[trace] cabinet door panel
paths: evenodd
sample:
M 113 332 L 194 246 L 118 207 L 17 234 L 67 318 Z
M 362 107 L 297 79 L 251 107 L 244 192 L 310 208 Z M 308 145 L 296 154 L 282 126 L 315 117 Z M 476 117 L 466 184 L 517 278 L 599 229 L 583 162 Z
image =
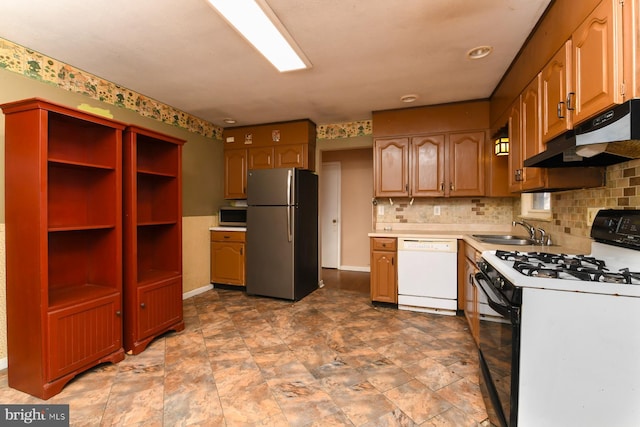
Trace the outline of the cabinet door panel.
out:
M 308 144 L 297 144 L 299 145 L 276 146 L 275 149 L 275 168 L 287 168 L 294 167 L 306 169 L 308 166 L 307 161 L 308 157 L 307 153 L 308 149 Z
M 508 123 L 509 140 L 510 142 L 508 160 L 509 168 L 509 190 L 516 193 L 521 191 L 522 184 L 521 177 L 523 165 L 521 142 L 521 101 L 519 96 L 511 108 Z
M 444 189 L 445 181 L 445 134 L 416 137 L 411 139 L 411 166 L 410 170 L 411 182 L 411 196 L 443 196 L 445 193 Z
M 48 367 L 47 380 L 52 381 L 63 376 L 115 351 L 121 347 L 121 338 L 122 318 L 118 314 L 120 310 L 120 293 L 111 297 L 108 297 L 49 313 L 48 318 L 49 325 L 48 346 Z
M 179 322 L 182 318 L 182 290 L 181 277 L 147 286 L 142 286 L 138 288 L 138 340 L 142 340 Z
M 409 142 L 408 138 L 394 138 L 390 139 L 377 139 L 374 143 L 374 174 L 375 180 L 374 189 L 376 197 L 407 197 L 409 194 L 409 169 L 408 165 L 409 159 Z
M 244 243 L 238 242 L 211 242 L 211 282 L 216 283 L 236 285 L 245 285 L 245 247 Z
M 484 176 L 483 161 L 485 133 L 481 132 L 460 133 L 450 134 L 449 139 L 449 196 L 484 196 Z
M 622 6 L 618 0 L 604 0 L 573 34 L 572 39 L 573 45 L 574 81 L 574 105 L 575 109 L 573 119 L 575 125 L 595 114 L 612 105 L 623 101 L 620 88 L 623 69 L 621 65 L 622 53 Z
M 572 127 L 571 115 L 567 108 L 566 102 L 567 96 L 571 88 L 571 41 L 568 41 L 554 56 L 542 71 L 541 75 L 542 129 L 542 138 L 543 142 L 547 142 L 554 137 L 564 132 Z
M 371 258 L 371 297 L 372 301 L 392 303 L 397 303 L 396 268 L 396 257 L 394 252 L 372 251 Z
M 540 75 L 538 75 L 525 90 L 522 95 L 521 110 L 521 119 L 522 137 L 521 144 L 523 161 L 543 151 L 541 135 L 541 122 L 540 118 L 541 114 L 540 91 Z M 523 175 L 522 190 L 544 188 L 543 173 L 543 168 L 523 168 Z
M 226 150 L 224 153 L 224 195 L 225 199 L 242 199 L 246 198 L 247 164 L 247 149 L 235 149 L 233 150 Z
M 274 151 L 273 147 L 261 147 L 259 148 L 249 148 L 249 156 L 248 169 L 269 169 L 274 167 Z

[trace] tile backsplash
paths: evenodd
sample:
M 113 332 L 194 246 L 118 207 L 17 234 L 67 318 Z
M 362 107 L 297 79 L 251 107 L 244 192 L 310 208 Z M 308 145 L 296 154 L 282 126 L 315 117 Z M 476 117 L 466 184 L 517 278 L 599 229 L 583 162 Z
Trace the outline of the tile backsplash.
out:
M 606 186 L 597 188 L 562 192 L 552 194 L 552 201 L 553 221 L 548 227 L 548 231 L 559 233 L 564 233 L 576 236 L 588 237 L 591 229 L 586 223 L 588 208 L 640 209 L 640 159 L 607 167 Z
M 488 224 L 503 225 L 511 222 L 514 214 L 514 198 L 476 198 L 415 198 L 411 204 L 411 199 L 401 198 L 396 199 L 378 198 L 376 206 L 382 206 L 385 212 L 379 216 L 377 207 L 373 210 L 377 223 L 419 223 L 442 224 Z

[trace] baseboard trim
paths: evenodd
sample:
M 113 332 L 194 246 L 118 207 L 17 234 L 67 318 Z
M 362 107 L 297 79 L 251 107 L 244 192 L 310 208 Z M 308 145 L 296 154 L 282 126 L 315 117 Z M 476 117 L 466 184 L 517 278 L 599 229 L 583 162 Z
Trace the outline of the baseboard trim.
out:
M 366 272 L 370 272 L 370 267 L 364 266 L 365 267 L 359 266 L 348 266 L 342 265 L 337 269 L 342 270 L 353 271 Z
M 4 370 L 8 368 L 8 358 L 6 357 L 1 359 L 0 360 L 0 370 Z
M 199 288 L 183 293 L 183 300 L 187 299 L 205 292 L 209 291 L 209 290 L 213 289 L 213 284 L 209 284 Z

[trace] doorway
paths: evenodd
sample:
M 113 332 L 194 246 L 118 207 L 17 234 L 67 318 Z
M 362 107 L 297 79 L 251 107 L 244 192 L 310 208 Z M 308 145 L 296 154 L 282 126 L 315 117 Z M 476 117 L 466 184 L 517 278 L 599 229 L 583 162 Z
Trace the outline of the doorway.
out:
M 341 166 L 340 162 L 327 162 L 321 164 L 320 185 L 321 190 L 320 199 L 321 213 L 320 217 L 321 225 L 321 235 L 322 247 L 321 264 L 323 268 L 334 268 L 336 269 L 340 267 L 340 233 L 341 227 L 340 210 L 341 188 Z

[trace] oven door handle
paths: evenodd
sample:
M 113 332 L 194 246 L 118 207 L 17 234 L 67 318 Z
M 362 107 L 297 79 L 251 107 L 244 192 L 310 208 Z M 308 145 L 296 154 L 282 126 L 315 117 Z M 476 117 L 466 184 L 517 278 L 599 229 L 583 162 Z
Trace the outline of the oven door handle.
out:
M 512 315 L 511 305 L 508 302 L 504 297 L 494 290 L 493 286 L 483 273 L 480 272 L 475 274 L 475 278 L 478 286 L 486 296 L 489 306 L 494 310 L 503 316 L 509 319 Z

